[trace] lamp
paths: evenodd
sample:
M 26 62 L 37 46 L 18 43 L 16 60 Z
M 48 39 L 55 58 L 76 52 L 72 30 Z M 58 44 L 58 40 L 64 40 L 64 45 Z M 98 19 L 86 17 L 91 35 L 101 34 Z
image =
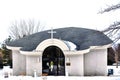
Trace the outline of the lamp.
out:
M 70 58 L 67 58 L 66 65 L 68 66 L 72 65 L 70 63 Z

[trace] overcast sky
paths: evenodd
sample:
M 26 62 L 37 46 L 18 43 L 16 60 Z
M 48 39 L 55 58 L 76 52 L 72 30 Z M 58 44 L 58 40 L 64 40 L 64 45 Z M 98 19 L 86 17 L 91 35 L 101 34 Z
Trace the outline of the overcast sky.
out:
M 119 2 L 119 0 L 0 0 L 0 28 L 1 26 L 0 33 L 0 42 L 4 40 L 9 34 L 9 27 L 13 21 L 23 19 L 33 19 L 40 20 L 41 24 L 42 25 L 47 27 L 45 28 L 51 28 L 51 27 L 55 28 L 64 27 L 81 27 L 94 29 L 101 30 L 109 26 L 109 24 L 120 19 L 117 17 L 119 16 L 119 12 L 117 11 L 113 11 L 109 13 L 99 14 L 98 13 L 100 10 L 105 8 L 113 4 L 115 4 Z M 118 16 L 115 16 L 116 15 Z

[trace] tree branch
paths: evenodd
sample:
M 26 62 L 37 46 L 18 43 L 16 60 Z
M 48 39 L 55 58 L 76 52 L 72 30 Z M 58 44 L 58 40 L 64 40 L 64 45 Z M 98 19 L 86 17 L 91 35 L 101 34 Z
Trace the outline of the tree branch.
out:
M 13 23 L 12 24 L 9 28 L 10 32 L 10 36 L 14 39 L 18 39 L 24 37 L 28 35 L 30 35 L 39 31 L 42 31 L 43 27 L 41 26 L 39 21 L 34 22 L 36 21 L 34 20 L 27 20 L 29 21 L 23 20 L 19 20 L 21 21 L 16 21 Z
M 120 2 L 119 4 L 113 5 L 99 12 L 100 14 L 101 12 L 101 14 L 105 12 L 109 12 L 113 10 L 120 9 Z

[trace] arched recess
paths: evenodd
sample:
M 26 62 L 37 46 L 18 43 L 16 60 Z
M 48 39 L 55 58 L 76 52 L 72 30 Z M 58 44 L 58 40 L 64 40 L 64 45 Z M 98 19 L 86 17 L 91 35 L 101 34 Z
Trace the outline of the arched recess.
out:
M 65 76 L 65 57 L 63 52 L 59 47 L 55 46 L 51 46 L 47 47 L 44 51 L 42 55 L 42 74 L 47 74 L 49 76 Z
M 70 49 L 68 47 L 62 40 L 56 39 L 49 39 L 45 40 L 38 45 L 36 49 L 36 50 L 40 51 L 38 50 L 43 51 L 49 46 L 55 46 L 59 47 L 62 51 L 66 51 Z

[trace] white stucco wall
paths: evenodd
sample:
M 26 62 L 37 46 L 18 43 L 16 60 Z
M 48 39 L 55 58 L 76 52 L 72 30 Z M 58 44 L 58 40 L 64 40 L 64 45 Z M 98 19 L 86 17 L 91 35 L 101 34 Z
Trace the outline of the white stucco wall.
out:
M 83 60 L 83 55 L 82 54 L 80 55 L 67 56 L 66 59 L 69 58 L 70 58 L 70 66 L 66 66 L 66 70 L 67 70 L 69 76 L 83 76 L 84 74 L 84 70 L 83 63 L 84 65 Z M 67 64 L 67 61 L 66 62 Z
M 84 75 L 87 76 L 103 76 L 107 75 L 107 49 L 98 49 L 96 50 L 91 50 L 88 54 L 87 52 L 84 56 L 84 62 L 85 60 L 84 67 Z
M 69 76 L 83 76 L 84 74 L 84 69 L 83 64 L 84 66 L 83 59 L 83 55 L 76 55 L 74 56 L 67 56 L 66 59 L 64 60 L 66 60 L 65 63 L 67 63 L 67 59 L 66 61 L 67 58 L 70 58 L 70 63 L 71 65 L 70 66 L 66 66 L 65 70 L 67 70 Z M 33 76 L 34 72 L 35 69 L 37 74 L 39 77 L 42 73 L 42 57 L 40 56 L 26 56 L 26 65 L 27 63 L 26 68 L 26 74 L 32 76 Z
M 70 66 L 66 66 L 66 69 L 64 70 L 67 70 L 69 76 L 83 76 L 83 75 L 87 76 L 85 75 L 90 76 L 102 76 L 107 75 L 107 50 L 105 49 L 99 49 L 95 50 L 91 50 L 89 53 L 83 54 L 81 54 L 77 53 L 80 55 L 77 55 L 65 56 L 65 60 L 66 60 L 65 63 L 67 63 L 67 60 L 66 59 L 69 58 L 70 58 Z M 22 73 L 25 73 L 26 71 L 26 75 L 28 75 L 33 76 L 34 72 L 35 69 L 36 71 L 38 76 L 40 76 L 42 73 L 42 56 L 26 56 L 25 58 L 25 55 L 20 54 L 19 51 L 15 50 L 13 52 L 13 73 L 14 75 L 18 75 Z
M 13 63 L 13 75 L 18 75 L 26 73 L 26 57 L 24 55 L 20 54 L 18 50 L 14 50 L 12 51 Z
M 38 56 L 26 56 L 26 65 L 27 63 L 26 70 L 26 74 L 32 76 L 34 76 L 34 71 L 35 69 L 37 74 L 39 77 L 42 73 L 42 57 Z
M 37 47 L 35 51 L 36 51 L 37 55 L 35 55 L 33 51 L 31 55 L 27 55 L 29 54 L 29 51 L 26 55 L 26 51 L 23 55 L 23 52 L 19 53 L 19 49 L 17 50 L 13 50 L 13 73 L 17 75 L 21 74 L 22 73 L 26 73 L 26 75 L 28 75 L 33 76 L 34 72 L 35 69 L 37 74 L 39 77 L 42 73 L 42 51 L 43 51 L 49 46 L 56 46 L 60 48 L 63 52 L 65 56 L 65 65 L 67 62 L 66 58 L 70 58 L 70 66 L 66 66 L 65 69 L 68 73 L 69 76 L 85 76 L 83 75 L 92 76 L 102 76 L 107 75 L 107 49 L 94 49 L 90 50 L 91 51 L 88 53 L 86 53 L 86 51 L 73 51 L 69 51 L 69 49 L 65 43 L 61 40 L 55 39 L 48 39 L 40 43 Z M 87 52 L 89 51 L 89 50 L 88 49 Z

